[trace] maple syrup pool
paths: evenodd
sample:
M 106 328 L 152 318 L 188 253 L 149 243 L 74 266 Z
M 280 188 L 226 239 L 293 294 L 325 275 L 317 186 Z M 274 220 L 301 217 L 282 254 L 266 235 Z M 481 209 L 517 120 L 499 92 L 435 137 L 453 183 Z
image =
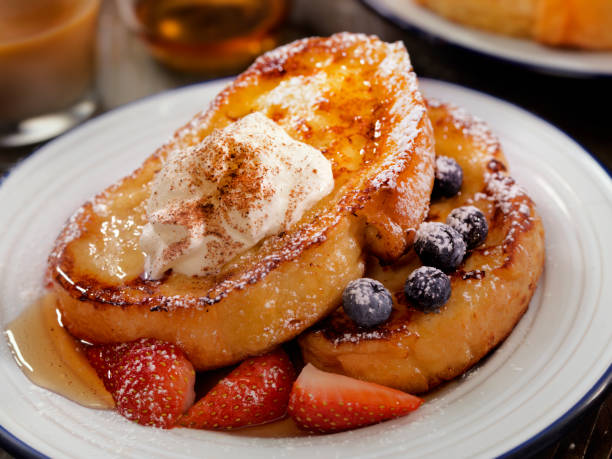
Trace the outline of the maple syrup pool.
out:
M 111 395 L 105 388 L 102 381 L 87 360 L 84 351 L 87 345 L 71 336 L 63 326 L 60 312 L 57 308 L 57 299 L 54 294 L 48 293 L 25 309 L 21 314 L 6 327 L 5 334 L 16 362 L 25 375 L 32 383 L 56 393 L 83 406 L 94 409 L 114 409 L 115 405 Z M 232 435 L 255 437 L 276 437 L 280 438 L 309 435 L 299 429 L 291 419 L 287 417 L 267 424 L 223 432 Z M 234 368 L 226 368 L 218 370 L 198 373 L 196 380 L 196 398 L 200 398 Z

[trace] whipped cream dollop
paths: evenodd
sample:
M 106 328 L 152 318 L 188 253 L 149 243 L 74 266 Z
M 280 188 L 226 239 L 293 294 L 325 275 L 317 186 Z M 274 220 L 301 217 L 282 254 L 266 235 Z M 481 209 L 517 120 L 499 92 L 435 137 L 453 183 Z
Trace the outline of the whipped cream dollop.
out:
M 187 275 L 212 275 L 238 254 L 252 247 L 265 237 L 287 230 L 301 218 L 306 211 L 333 190 L 334 183 L 331 165 L 319 150 L 291 138 L 281 127 L 261 113 L 254 112 L 220 130 L 215 130 L 198 145 L 182 150 L 171 151 L 151 184 L 150 193 L 145 209 L 147 220 L 141 235 L 140 244 L 145 256 L 145 278 L 158 279 L 169 269 Z

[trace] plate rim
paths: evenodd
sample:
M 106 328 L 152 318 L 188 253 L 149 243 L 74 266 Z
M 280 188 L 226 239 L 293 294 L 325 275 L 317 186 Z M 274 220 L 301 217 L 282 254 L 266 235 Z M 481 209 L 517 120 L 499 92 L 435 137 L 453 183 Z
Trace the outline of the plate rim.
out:
M 612 390 L 612 363 L 595 384 L 575 405 L 570 408 L 560 417 L 551 424 L 527 440 L 499 456 L 501 458 L 514 458 L 525 457 L 526 452 L 530 456 L 535 454 L 548 446 L 558 439 L 564 431 L 598 400 L 604 396 L 609 390 Z
M 0 445 L 9 453 L 17 457 L 34 458 L 38 459 L 49 457 L 42 453 L 26 443 L 10 432 L 3 426 L 0 425 Z
M 465 51 L 487 58 L 529 70 L 554 76 L 561 77 L 592 79 L 602 79 L 606 80 L 612 78 L 612 71 L 608 72 L 571 69 L 551 65 L 528 62 L 508 56 L 501 55 L 481 49 L 465 45 L 456 41 L 452 41 L 441 35 L 429 31 L 410 21 L 405 19 L 389 9 L 385 6 L 380 4 L 379 0 L 359 0 L 359 2 L 369 10 L 385 20 L 389 23 L 405 31 L 411 32 L 430 41 L 434 40 L 451 47 Z
M 515 457 L 523 457 L 526 450 L 530 448 L 529 455 L 533 454 L 547 446 L 558 438 L 565 429 L 597 400 L 612 388 L 612 363 L 604 372 L 589 390 L 571 407 L 562 415 L 549 425 L 520 444 L 505 452 L 500 457 L 504 458 Z M 236 76 L 217 78 L 170 89 L 146 96 L 119 106 L 92 118 L 54 139 L 34 149 L 31 154 L 21 160 L 6 172 L 0 179 L 0 188 L 12 173 L 66 135 L 78 131 L 92 122 L 108 117 L 112 117 L 119 111 L 128 110 L 135 105 L 147 102 L 157 98 L 167 97 L 172 94 L 224 81 L 230 83 Z M 546 119 L 512 102 L 480 90 L 443 80 L 423 77 L 419 80 L 451 86 L 463 91 L 467 91 L 488 99 L 494 103 L 500 103 L 510 106 L 536 118 L 551 128 L 558 134 L 570 141 L 578 148 L 590 163 L 591 173 L 598 169 L 602 170 L 607 178 L 612 179 L 612 174 L 594 155 L 571 136 Z M 0 425 L 0 445 L 9 452 L 19 457 L 38 458 L 44 458 L 48 457 L 19 438 L 2 425 Z M 361 0 L 365 5 L 370 0 Z

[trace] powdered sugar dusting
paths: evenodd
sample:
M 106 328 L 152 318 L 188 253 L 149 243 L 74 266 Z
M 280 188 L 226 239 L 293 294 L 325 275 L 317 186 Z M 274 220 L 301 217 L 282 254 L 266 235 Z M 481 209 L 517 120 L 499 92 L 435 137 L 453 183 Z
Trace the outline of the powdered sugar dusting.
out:
M 373 329 L 368 329 L 360 328 L 360 329 L 334 336 L 331 341 L 336 346 L 347 343 L 357 344 L 365 340 L 379 340 L 385 338 L 388 333 L 384 331 L 375 328 Z M 394 328 L 394 332 L 399 332 L 406 331 L 409 329 L 408 324 L 404 323 Z
M 449 121 L 453 123 L 454 128 L 460 131 L 466 137 L 476 144 L 475 146 L 482 149 L 488 154 L 495 156 L 501 151 L 501 146 L 498 138 L 494 135 L 485 121 L 478 117 L 471 114 L 466 110 L 460 107 L 453 105 L 444 103 L 434 98 L 427 98 L 428 105 L 433 108 L 439 108 L 443 106 L 449 111 Z
M 484 192 L 475 193 L 474 197 L 468 200 L 468 203 L 473 203 L 478 200 L 487 200 L 493 203 L 495 207 L 505 215 L 509 228 L 505 236 L 502 246 L 505 251 L 508 251 L 515 242 L 517 234 L 526 230 L 531 226 L 533 218 L 531 207 L 533 203 L 523 188 L 518 185 L 513 178 L 500 172 L 487 172 L 485 175 L 485 188 Z
M 416 234 L 416 239 L 433 244 L 440 247 L 441 251 L 450 252 L 454 250 L 453 240 L 448 231 L 448 226 L 439 222 L 424 222 L 419 227 Z
M 520 197 L 525 197 L 526 193 L 521 187 L 517 185 L 513 177 L 505 176 L 497 172 L 485 175 L 485 179 L 487 190 L 491 195 L 497 206 L 505 213 L 510 213 L 513 209 L 513 200 Z
M 417 79 L 412 69 L 408 55 L 402 43 L 388 44 L 389 52 L 377 70 L 376 79 L 384 81 L 386 86 L 395 90 L 398 96 L 389 110 L 389 114 L 393 119 L 393 127 L 388 136 L 389 148 L 395 149 L 397 153 L 388 157 L 383 163 L 378 174 L 370 180 L 371 185 L 377 188 L 383 186 L 393 188 L 397 186 L 396 180 L 400 173 L 405 168 L 406 161 L 413 161 L 418 158 L 413 175 L 402 185 L 413 197 L 428 196 L 432 186 L 433 164 L 435 155 L 433 145 L 422 140 L 433 134 L 425 104 L 419 91 Z M 413 199 L 410 214 L 418 220 L 427 204 L 423 205 L 419 199 Z M 396 91 L 399 87 L 403 87 L 402 91 Z
M 441 275 L 441 271 L 436 268 L 428 266 L 423 266 L 413 271 L 408 277 L 407 283 L 411 283 L 411 288 L 416 297 L 431 297 L 432 293 L 436 292 L 440 289 L 439 285 L 433 282 L 412 282 L 418 278 L 428 278 L 432 279 Z
M 470 230 L 471 226 L 469 223 L 469 216 L 476 213 L 480 212 L 480 210 L 474 206 L 468 205 L 470 206 L 464 206 L 454 209 L 449 215 L 447 219 L 447 223 L 458 231 L 463 234 L 467 234 Z
M 436 177 L 438 178 L 443 177 L 449 174 L 449 173 L 453 173 L 456 169 L 456 161 L 450 158 L 443 156 L 438 156 L 436 159 Z
M 142 424 L 168 428 L 173 426 L 181 414 L 193 403 L 195 396 L 193 387 L 195 379 L 195 373 L 193 367 L 176 345 L 150 339 L 142 339 L 132 343 L 113 373 L 116 379 L 112 393 L 117 405 L 117 409 L 124 417 Z

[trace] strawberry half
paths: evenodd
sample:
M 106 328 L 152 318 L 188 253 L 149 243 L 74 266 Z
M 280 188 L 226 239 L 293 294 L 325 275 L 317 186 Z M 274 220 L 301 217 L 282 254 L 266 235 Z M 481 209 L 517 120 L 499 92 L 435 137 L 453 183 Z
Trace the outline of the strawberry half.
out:
M 86 350 L 87 357 L 102 379 L 115 400 L 117 411 L 125 417 L 141 424 L 165 428 L 173 427 L 177 420 L 193 403 L 195 396 L 194 388 L 195 372 L 192 365 L 176 345 L 153 339 L 141 339 L 129 343 L 93 346 Z
M 118 343 L 120 344 L 98 345 L 88 346 L 85 350 L 85 354 L 87 359 L 103 382 L 107 390 L 112 394 L 116 389 L 115 385 L 116 381 L 114 374 L 124 355 L 130 347 L 132 343 Z
M 301 372 L 292 389 L 288 409 L 289 414 L 300 428 L 312 432 L 329 433 L 358 428 L 405 415 L 419 407 L 423 403 L 422 399 L 398 390 L 373 383 L 362 381 L 345 376 L 321 371 L 309 363 Z
M 266 423 L 283 417 L 286 413 L 290 390 L 295 377 L 295 371 L 289 359 L 283 350 L 280 349 L 269 354 L 247 359 L 214 387 L 187 412 L 179 421 L 179 425 L 192 428 L 207 429 L 222 429 L 227 430 Z

